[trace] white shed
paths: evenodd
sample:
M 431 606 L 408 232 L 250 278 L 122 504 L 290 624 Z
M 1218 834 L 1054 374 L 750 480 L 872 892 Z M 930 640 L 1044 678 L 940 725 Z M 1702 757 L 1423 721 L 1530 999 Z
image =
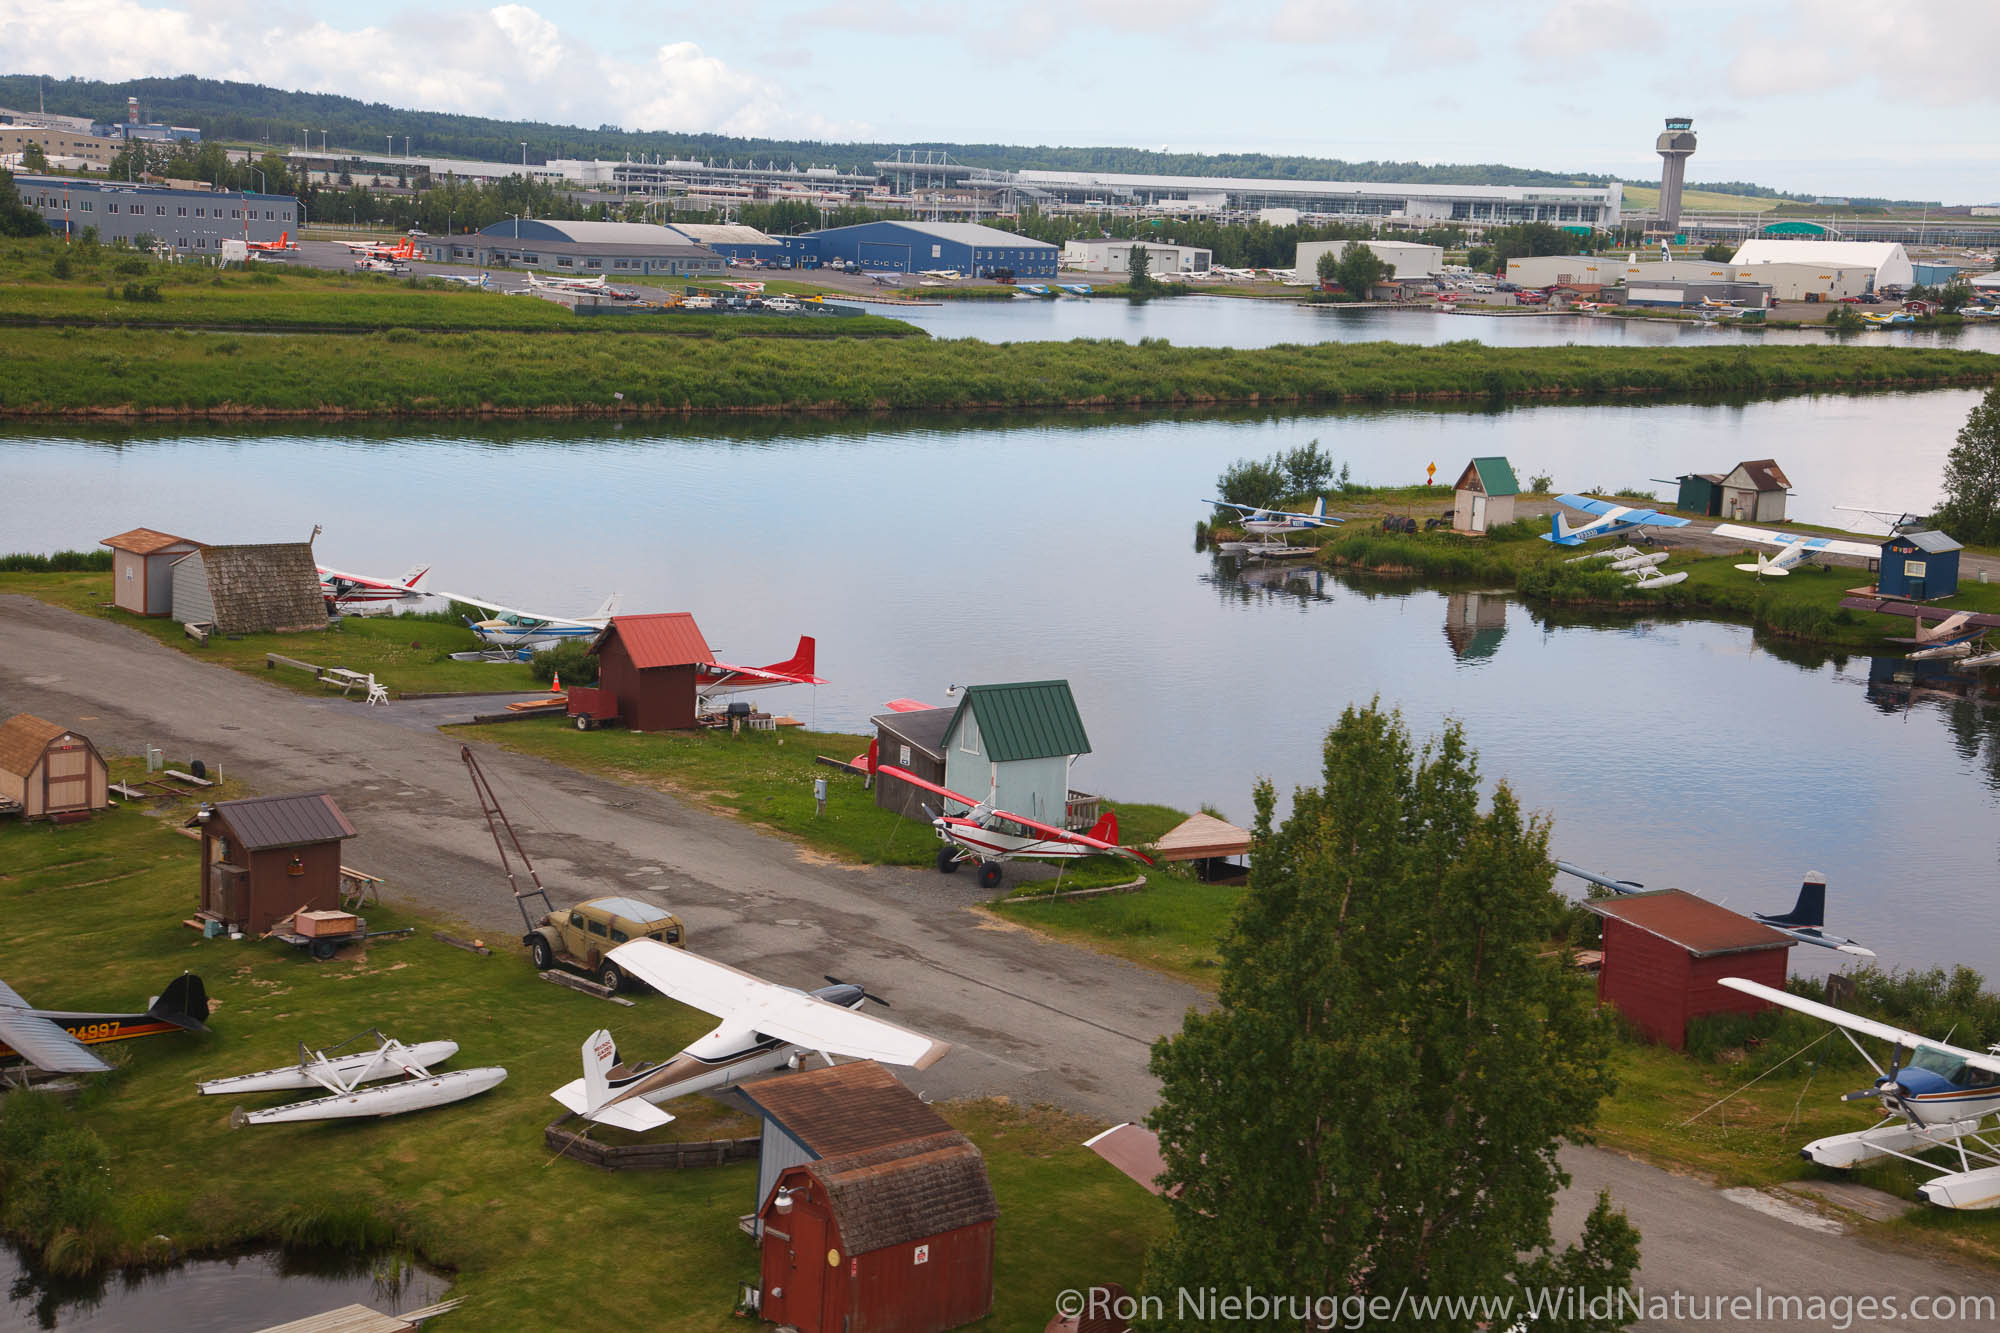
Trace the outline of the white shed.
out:
M 198 542 L 146 528 L 139 528 L 100 540 L 100 544 L 113 550 L 114 604 L 124 610 L 144 616 L 166 616 L 172 613 L 172 566 L 184 556 L 199 548 Z
M 1060 827 L 1069 827 L 1069 772 L 1075 758 L 1091 750 L 1067 680 L 968 686 L 944 733 L 945 786 L 975 800 L 988 800 L 997 808 Z
M 1492 456 L 1471 459 L 1456 483 L 1453 522 L 1454 531 L 1485 533 L 1490 527 L 1506 525 L 1514 520 L 1518 484 L 1508 461 L 1504 457 Z
M 1789 481 L 1773 459 L 1741 461 L 1721 482 L 1721 516 L 1737 521 L 1766 522 L 1783 522 L 1786 518 L 1786 501 L 1789 490 Z

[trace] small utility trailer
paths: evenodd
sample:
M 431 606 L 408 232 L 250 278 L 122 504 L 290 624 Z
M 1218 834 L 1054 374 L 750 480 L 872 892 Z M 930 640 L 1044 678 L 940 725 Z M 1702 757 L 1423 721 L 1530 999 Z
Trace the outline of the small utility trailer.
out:
M 569 686 L 566 690 L 568 714 L 575 728 L 586 731 L 606 726 L 615 725 L 619 722 L 617 696 L 611 691 L 597 687 Z
M 300 910 L 274 928 L 267 937 L 307 951 L 318 961 L 331 960 L 341 946 L 374 938 L 407 935 L 413 932 L 414 927 L 369 931 L 365 919 L 344 912 Z

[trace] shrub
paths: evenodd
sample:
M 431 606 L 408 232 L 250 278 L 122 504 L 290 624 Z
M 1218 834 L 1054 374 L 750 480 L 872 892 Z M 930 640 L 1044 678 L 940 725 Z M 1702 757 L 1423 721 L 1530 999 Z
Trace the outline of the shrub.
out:
M 531 672 L 537 680 L 550 684 L 559 673 L 567 684 L 590 686 L 598 682 L 599 658 L 588 651 L 588 645 L 579 638 L 569 638 L 533 656 L 529 664 Z
M 0 572 L 38 573 L 108 571 L 113 567 L 113 553 L 107 549 L 87 551 L 65 550 L 46 555 L 25 553 L 0 555 Z
M 163 300 L 160 289 L 160 284 L 156 282 L 147 283 L 127 282 L 122 289 L 122 297 L 126 302 L 143 303 L 156 303 Z

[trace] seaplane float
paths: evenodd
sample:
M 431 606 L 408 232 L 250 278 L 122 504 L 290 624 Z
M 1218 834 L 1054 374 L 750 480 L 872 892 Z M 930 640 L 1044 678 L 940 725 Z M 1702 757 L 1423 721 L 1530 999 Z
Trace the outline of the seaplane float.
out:
M 384 1117 L 454 1103 L 492 1089 L 508 1076 L 504 1067 L 485 1067 L 433 1073 L 430 1066 L 447 1061 L 460 1050 L 455 1041 L 434 1041 L 408 1046 L 372 1028 L 320 1052 L 300 1043 L 297 1063 L 199 1083 L 200 1095 L 232 1095 L 321 1089 L 330 1095 L 256 1111 L 235 1110 L 230 1118 L 233 1126 L 353 1118 Z

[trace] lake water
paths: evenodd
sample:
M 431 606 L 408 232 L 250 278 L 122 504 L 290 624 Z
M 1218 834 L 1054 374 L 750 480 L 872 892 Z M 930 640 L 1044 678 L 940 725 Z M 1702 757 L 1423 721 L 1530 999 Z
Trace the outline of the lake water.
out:
M 1892 966 L 1962 959 L 2000 978 L 2000 932 L 1994 931 L 2000 759 L 1995 713 L 1932 693 L 1871 689 L 1869 660 L 1829 661 L 1766 648 L 1748 629 L 1697 621 L 1547 619 L 1509 602 L 1303 572 L 1239 574 L 1230 560 L 1194 550 L 1192 529 L 1223 466 L 1316 437 L 1362 481 L 1408 483 L 1433 459 L 1445 481 L 1471 456 L 1498 453 L 1567 487 L 1618 486 L 1775 455 L 1795 482 L 1794 516 L 1832 521 L 1837 502 L 1922 508 L 1935 499 L 1940 461 L 1977 395 L 1949 391 L 1731 404 L 1540 406 L 1488 412 L 1359 411 L 1319 415 L 956 421 L 528 426 L 277 435 L 188 430 L 117 436 L 0 433 L 0 549 L 56 550 L 139 525 L 220 541 L 298 540 L 321 523 L 320 556 L 341 569 L 388 573 L 432 561 L 432 585 L 550 614 L 583 614 L 615 590 L 627 611 L 692 610 L 721 658 L 751 664 L 787 657 L 799 633 L 817 635 L 823 687 L 760 697 L 823 728 L 862 729 L 885 700 L 907 695 L 943 705 L 953 683 L 1065 677 L 1072 681 L 1094 748 L 1075 771 L 1080 788 L 1248 817 L 1252 782 L 1266 775 L 1283 791 L 1315 780 L 1320 740 L 1343 706 L 1380 696 L 1424 734 L 1461 719 L 1484 769 L 1553 819 L 1559 855 L 1627 878 L 1699 889 L 1744 908 L 1788 907 L 1801 873 L 1818 868 L 1832 877 L 1833 928 L 1877 947 Z M 87 528 L 48 495 L 86 496 Z
M 193 1261 L 155 1272 L 115 1273 L 92 1279 L 53 1278 L 36 1270 L 13 1245 L 0 1246 L 0 1280 L 8 1289 L 7 1303 L 0 1315 L 0 1330 L 74 1330 L 78 1333 L 244 1333 L 358 1303 L 388 1313 L 419 1309 L 444 1299 L 448 1284 L 442 1277 L 391 1259 L 380 1260 L 382 1279 L 371 1262 L 327 1264 L 273 1251 L 259 1251 L 224 1260 Z
M 1827 343 L 1831 336 L 1819 329 L 1756 331 L 1714 323 L 1604 318 L 1582 315 L 1443 315 L 1431 311 L 1310 306 L 1288 301 L 1190 295 L 1138 304 L 1115 298 L 1039 300 L 949 300 L 921 307 L 870 306 L 871 310 L 915 323 L 937 337 L 1004 342 L 1103 338 L 1134 342 L 1151 336 L 1185 346 L 1260 347 L 1286 343 L 1389 341 L 1428 344 L 1473 340 L 1497 346 L 1588 345 L 1696 346 Z M 1882 330 L 1843 335 L 1849 345 L 1941 346 L 2000 351 L 2000 324 L 1981 324 L 1952 331 Z M 909 293 L 923 300 L 921 287 Z

